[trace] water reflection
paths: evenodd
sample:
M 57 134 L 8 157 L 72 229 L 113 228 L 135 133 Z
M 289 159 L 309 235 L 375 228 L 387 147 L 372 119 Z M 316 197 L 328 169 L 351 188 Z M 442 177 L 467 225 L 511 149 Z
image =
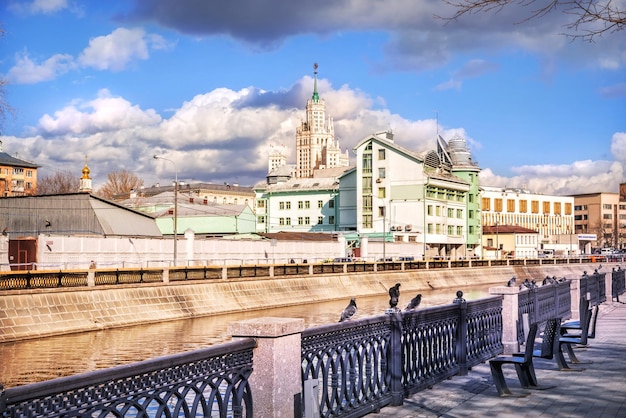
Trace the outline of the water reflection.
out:
M 337 322 L 343 309 L 349 301 L 349 297 L 342 300 L 254 311 L 236 312 L 231 314 L 165 322 L 161 323 L 82 333 L 0 344 L 0 381 L 6 388 L 114 366 L 165 355 L 192 350 L 230 341 L 228 326 L 232 322 L 264 316 L 304 318 L 306 328 Z M 388 296 L 382 295 L 377 297 L 357 298 L 358 310 L 357 318 L 381 314 L 388 306 Z M 432 306 L 451 303 L 455 296 L 456 290 L 423 292 L 422 307 Z M 483 288 L 464 289 L 466 299 L 471 300 L 488 296 L 488 285 Z M 403 308 L 414 295 L 402 294 L 398 306 Z

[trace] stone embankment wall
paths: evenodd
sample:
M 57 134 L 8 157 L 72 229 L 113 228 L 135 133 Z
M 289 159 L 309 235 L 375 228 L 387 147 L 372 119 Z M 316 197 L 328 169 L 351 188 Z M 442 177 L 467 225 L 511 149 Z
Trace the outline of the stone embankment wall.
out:
M 597 264 L 563 264 L 559 265 L 515 266 L 421 270 L 417 271 L 338 274 L 322 276 L 311 275 L 283 278 L 229 279 L 152 284 L 105 286 L 95 288 L 0 291 L 0 342 L 4 342 L 71 333 L 220 314 L 236 311 L 280 307 L 355 297 L 386 295 L 389 287 L 401 282 L 403 292 L 414 293 L 432 289 L 453 289 L 475 284 L 501 286 L 514 276 L 521 282 L 526 278 L 533 278 L 539 282 L 546 276 L 574 278 L 598 268 Z M 602 271 L 611 271 L 609 264 Z

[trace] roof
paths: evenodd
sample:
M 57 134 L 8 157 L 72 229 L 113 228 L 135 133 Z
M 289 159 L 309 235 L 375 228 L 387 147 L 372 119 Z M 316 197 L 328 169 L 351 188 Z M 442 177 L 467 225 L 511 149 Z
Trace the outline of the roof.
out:
M 280 192 L 314 191 L 325 191 L 338 189 L 339 183 L 338 177 L 334 176 L 330 177 L 297 178 L 292 178 L 286 181 L 274 184 L 258 184 L 258 189 L 269 193 Z M 340 172 L 343 173 L 347 167 L 346 167 Z
M 491 226 L 482 226 L 482 235 L 509 234 L 537 234 L 538 231 L 531 229 L 518 226 L 514 225 L 500 225 L 496 226 L 495 225 Z
M 0 228 L 5 229 L 12 236 L 22 236 L 37 235 L 42 233 L 60 235 L 82 235 L 144 237 L 163 237 L 153 217 L 99 197 L 86 193 L 68 193 L 51 195 L 7 197 L 0 199 Z
M 13 157 L 5 152 L 0 152 L 0 165 L 5 166 L 21 167 L 32 168 L 38 168 L 39 166 L 33 163 L 29 162 Z

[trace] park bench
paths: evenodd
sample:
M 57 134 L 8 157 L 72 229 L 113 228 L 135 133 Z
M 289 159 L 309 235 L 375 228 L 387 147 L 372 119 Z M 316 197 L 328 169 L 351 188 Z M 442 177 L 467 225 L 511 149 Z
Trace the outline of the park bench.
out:
M 499 356 L 490 360 L 489 361 L 492 376 L 498 392 L 499 396 L 513 396 L 520 397 L 527 396 L 528 393 L 515 394 L 509 390 L 502 368 L 504 364 L 510 364 L 514 365 L 518 378 L 522 387 L 526 388 L 532 385 L 530 379 L 532 367 L 534 344 L 536 338 L 538 327 L 536 322 L 531 324 L 527 337 L 525 345 L 525 350 L 523 355 Z
M 557 363 L 560 371 L 583 371 L 585 368 L 571 368 L 568 364 L 563 353 L 564 348 L 567 352 L 571 363 L 576 364 L 591 364 L 591 361 L 584 362 L 579 360 L 575 354 L 573 348 L 574 345 L 586 346 L 588 342 L 590 326 L 592 321 L 592 316 L 594 317 L 593 321 L 594 325 L 594 337 L 595 335 L 595 327 L 597 319 L 597 308 L 593 314 L 589 307 L 589 300 L 583 299 L 581 306 L 581 319 L 580 324 L 574 324 L 580 327 L 580 332 L 576 334 L 570 332 L 576 328 L 562 328 L 561 335 L 558 340 L 558 349 L 556 353 Z
M 549 318 L 545 324 L 543 330 L 540 334 L 541 342 L 538 349 L 533 348 L 532 354 L 533 358 L 539 358 L 549 360 L 555 358 L 558 347 L 558 341 L 560 336 L 561 322 L 561 318 Z M 528 368 L 528 374 L 527 378 L 529 383 L 528 389 L 543 390 L 556 387 L 554 386 L 539 385 L 536 376 L 533 363 L 531 362 Z M 513 356 L 522 357 L 526 353 L 514 353 Z

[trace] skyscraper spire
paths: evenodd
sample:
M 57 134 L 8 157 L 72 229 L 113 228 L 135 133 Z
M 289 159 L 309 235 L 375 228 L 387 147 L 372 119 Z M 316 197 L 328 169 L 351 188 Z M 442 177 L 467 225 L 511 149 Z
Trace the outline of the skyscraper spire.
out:
M 319 102 L 319 97 L 317 89 L 317 72 L 318 64 L 316 63 L 315 62 L 313 67 L 314 69 L 314 89 L 312 97 L 312 100 L 315 102 Z

